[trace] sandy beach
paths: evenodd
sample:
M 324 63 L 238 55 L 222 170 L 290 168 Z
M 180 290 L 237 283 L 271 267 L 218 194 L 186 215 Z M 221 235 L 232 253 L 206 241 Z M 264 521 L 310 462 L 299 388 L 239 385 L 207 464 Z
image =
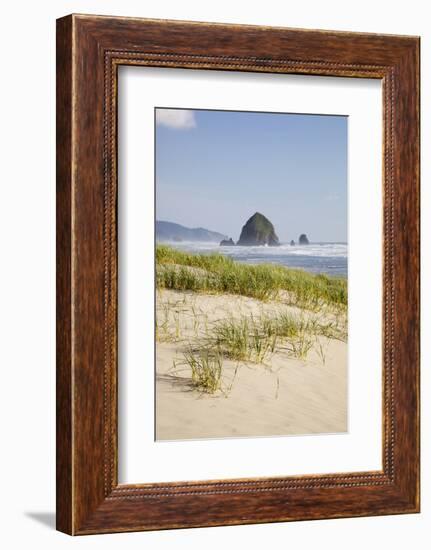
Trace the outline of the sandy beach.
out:
M 337 327 L 335 333 L 347 333 L 345 312 L 341 315 L 323 309 L 317 313 L 288 305 L 281 295 L 277 300 L 261 301 L 247 296 L 224 294 L 207 294 L 199 292 L 157 289 L 156 392 L 156 439 L 163 440 L 210 438 L 270 436 L 346 432 L 347 426 L 347 339 L 316 333 L 309 341 L 309 348 L 302 359 L 286 340 L 279 339 L 262 360 L 235 360 L 229 357 L 223 359 L 221 389 L 213 393 L 201 391 L 192 382 L 191 370 L 184 360 L 184 355 L 191 346 L 197 347 L 208 340 L 217 324 L 224 319 L 235 321 L 242 319 L 271 319 L 279 315 L 288 315 L 304 323 L 313 323 L 317 326 Z

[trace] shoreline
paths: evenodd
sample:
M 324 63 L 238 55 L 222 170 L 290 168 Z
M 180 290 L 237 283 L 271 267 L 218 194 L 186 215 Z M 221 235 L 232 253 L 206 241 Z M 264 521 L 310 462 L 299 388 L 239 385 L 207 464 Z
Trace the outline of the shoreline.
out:
M 202 254 L 206 255 L 219 254 L 238 262 L 248 265 L 261 265 L 267 263 L 282 266 L 288 269 L 300 269 L 313 274 L 325 274 L 329 276 L 347 278 L 348 274 L 347 253 L 347 243 L 336 242 L 330 243 L 311 243 L 305 245 L 282 243 L 278 246 L 246 246 L 242 245 L 222 246 L 214 242 L 200 242 L 186 241 L 178 242 L 165 241 L 156 243 L 156 247 L 169 247 L 179 251 L 195 255 Z

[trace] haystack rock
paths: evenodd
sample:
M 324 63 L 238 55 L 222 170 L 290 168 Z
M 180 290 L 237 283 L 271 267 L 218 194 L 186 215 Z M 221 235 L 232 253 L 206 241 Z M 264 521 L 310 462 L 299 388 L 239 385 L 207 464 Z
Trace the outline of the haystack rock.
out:
M 246 223 L 243 227 L 241 233 L 240 238 L 236 245 L 243 246 L 279 246 L 279 240 L 273 225 L 265 216 L 258 212 L 256 212 Z
M 299 237 L 299 244 L 304 245 L 308 245 L 309 243 L 309 241 L 306 234 L 301 234 Z

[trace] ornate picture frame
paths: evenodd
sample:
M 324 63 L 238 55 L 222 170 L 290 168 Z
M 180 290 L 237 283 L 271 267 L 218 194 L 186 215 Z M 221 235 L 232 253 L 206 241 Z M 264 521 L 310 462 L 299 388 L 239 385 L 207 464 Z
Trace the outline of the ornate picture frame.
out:
M 57 20 L 57 529 L 72 535 L 98 533 L 409 513 L 419 512 L 419 37 L 400 36 L 80 15 L 71 15 Z M 120 65 L 380 79 L 383 90 L 383 409 L 382 470 L 267 478 L 153 483 L 127 485 L 118 483 L 117 259 L 117 74 Z

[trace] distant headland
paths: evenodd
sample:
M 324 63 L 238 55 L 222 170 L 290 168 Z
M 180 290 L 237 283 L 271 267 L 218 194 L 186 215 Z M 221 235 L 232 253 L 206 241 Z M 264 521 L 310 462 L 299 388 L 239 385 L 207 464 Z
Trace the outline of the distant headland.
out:
M 155 234 L 157 242 L 206 242 L 219 243 L 219 245 L 224 247 L 243 246 L 265 246 L 276 247 L 281 245 L 273 223 L 265 216 L 259 212 L 255 212 L 246 222 L 242 228 L 239 239 L 236 243 L 233 239 L 220 232 L 212 231 L 202 227 L 195 228 L 191 228 L 172 222 L 157 220 L 155 226 Z M 301 234 L 297 241 L 299 245 L 308 245 L 309 241 L 306 234 Z M 295 241 L 291 240 L 290 245 L 295 247 Z
M 195 228 L 189 228 L 176 223 L 157 220 L 155 226 L 155 230 L 156 240 L 160 242 L 181 242 L 185 241 L 196 242 L 219 242 L 224 239 L 227 239 L 227 236 L 221 233 L 209 230 L 201 227 Z

